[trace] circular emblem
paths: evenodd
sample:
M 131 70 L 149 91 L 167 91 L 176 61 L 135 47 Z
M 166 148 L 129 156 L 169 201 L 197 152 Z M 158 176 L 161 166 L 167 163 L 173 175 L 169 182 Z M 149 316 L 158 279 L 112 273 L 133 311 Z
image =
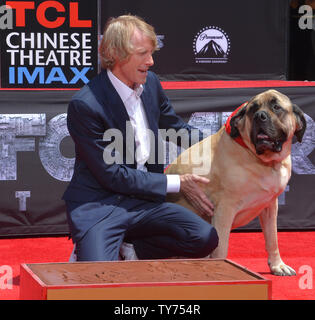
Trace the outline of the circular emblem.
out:
M 197 63 L 226 63 L 228 60 L 228 56 L 230 52 L 230 40 L 228 36 L 225 31 L 218 27 L 213 26 L 209 26 L 204 28 L 195 36 L 193 44 L 194 52 Z

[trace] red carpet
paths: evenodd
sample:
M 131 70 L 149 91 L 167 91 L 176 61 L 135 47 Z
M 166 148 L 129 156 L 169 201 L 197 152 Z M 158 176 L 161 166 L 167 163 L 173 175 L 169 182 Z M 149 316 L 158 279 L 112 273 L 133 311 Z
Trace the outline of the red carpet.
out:
M 267 259 L 264 247 L 264 241 L 262 233 L 232 233 L 230 240 L 230 248 L 228 258 L 255 272 L 259 273 L 263 276 L 272 280 L 272 299 L 299 299 L 304 300 L 315 299 L 314 280 L 313 270 L 315 270 L 315 251 L 314 247 L 315 239 L 315 232 L 279 232 L 279 245 L 282 258 L 284 262 L 294 268 L 297 272 L 297 276 L 291 277 L 279 277 L 271 275 L 267 263 Z M 19 299 L 19 276 L 21 263 L 62 262 L 67 261 L 72 249 L 72 242 L 65 237 L 52 237 L 48 238 L 6 239 L 0 240 L 0 300 Z M 1 289 L 4 277 L 6 273 L 1 267 L 5 265 L 10 266 L 13 271 L 13 284 L 12 289 Z M 312 285 L 311 289 L 302 289 L 305 284 Z M 308 273 L 307 274 L 303 266 L 307 266 Z

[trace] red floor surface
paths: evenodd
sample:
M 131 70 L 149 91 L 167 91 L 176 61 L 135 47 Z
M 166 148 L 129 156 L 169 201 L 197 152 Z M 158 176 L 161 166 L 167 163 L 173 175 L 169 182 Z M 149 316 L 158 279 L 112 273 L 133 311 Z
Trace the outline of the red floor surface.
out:
M 263 276 L 272 280 L 272 299 L 277 299 L 281 300 L 294 299 L 306 300 L 315 299 L 314 280 L 313 270 L 315 270 L 315 232 L 279 232 L 279 246 L 281 255 L 284 262 L 292 267 L 296 270 L 297 275 L 292 277 L 279 277 L 271 275 L 267 263 L 267 257 L 264 247 L 264 241 L 262 233 L 232 233 L 230 239 L 230 245 L 228 258 L 255 272 L 259 273 Z M 63 262 L 67 261 L 72 249 L 72 242 L 65 237 L 50 237 L 48 238 L 6 239 L 0 239 L 0 300 L 15 300 L 19 299 L 19 276 L 21 263 Z M 3 288 L 7 285 L 8 271 L 7 265 L 13 272 L 13 283 L 12 288 Z

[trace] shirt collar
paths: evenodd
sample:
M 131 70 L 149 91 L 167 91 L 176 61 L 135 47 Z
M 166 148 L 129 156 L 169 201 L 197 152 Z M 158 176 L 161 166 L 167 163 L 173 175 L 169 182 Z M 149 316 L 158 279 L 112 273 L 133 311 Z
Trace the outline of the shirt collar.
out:
M 133 90 L 124 83 L 119 79 L 108 69 L 107 68 L 107 73 L 110 80 L 116 90 L 124 103 L 129 99 L 132 94 L 133 94 L 138 98 L 140 97 L 143 91 L 143 85 L 140 84 L 138 87 Z

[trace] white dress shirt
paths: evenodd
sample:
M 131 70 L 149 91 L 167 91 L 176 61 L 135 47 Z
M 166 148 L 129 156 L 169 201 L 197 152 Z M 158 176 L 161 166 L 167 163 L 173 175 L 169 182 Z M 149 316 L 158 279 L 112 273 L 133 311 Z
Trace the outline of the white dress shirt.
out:
M 143 91 L 143 86 L 141 85 L 133 90 L 120 80 L 107 68 L 107 73 L 110 80 L 123 102 L 130 119 L 131 124 L 134 130 L 136 147 L 136 154 L 137 168 L 138 170 L 147 171 L 145 164 L 149 158 L 150 154 L 150 140 L 147 131 L 149 129 L 148 122 L 142 101 L 140 97 Z M 167 179 L 167 192 L 170 193 L 179 192 L 180 186 L 180 180 L 179 175 L 166 175 Z

